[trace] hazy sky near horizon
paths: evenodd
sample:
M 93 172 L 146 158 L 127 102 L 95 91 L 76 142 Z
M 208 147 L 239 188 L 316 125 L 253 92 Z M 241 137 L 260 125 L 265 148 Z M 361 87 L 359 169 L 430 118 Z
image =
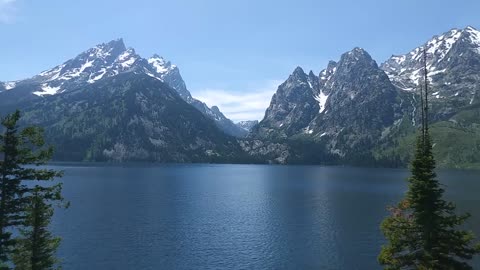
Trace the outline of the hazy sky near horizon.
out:
M 338 60 L 341 54 L 357 46 L 366 49 L 379 64 L 393 54 L 405 53 L 423 43 L 434 35 L 442 33 L 452 28 L 463 28 L 468 25 L 480 28 L 480 0 L 461 0 L 457 1 L 435 0 L 333 0 L 329 1 L 299 0 L 294 1 L 272 0 L 231 0 L 139 0 L 135 1 L 117 0 L 92 0 L 72 1 L 50 0 L 0 0 L 0 81 L 10 81 L 29 77 L 62 63 L 94 45 L 122 37 L 128 47 L 133 47 L 144 58 L 156 53 L 178 65 L 187 86 L 194 96 L 204 101 L 209 105 L 218 105 L 223 112 L 234 120 L 261 119 L 278 84 L 285 80 L 296 66 L 319 73 L 330 60 Z

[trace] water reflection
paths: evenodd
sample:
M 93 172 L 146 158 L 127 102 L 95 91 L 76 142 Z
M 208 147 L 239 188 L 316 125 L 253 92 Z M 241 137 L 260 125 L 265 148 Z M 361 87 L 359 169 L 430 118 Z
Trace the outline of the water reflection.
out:
M 54 219 L 53 230 L 63 238 L 60 254 L 64 260 L 64 269 L 318 269 L 380 269 L 375 260 L 384 237 L 379 232 L 379 223 L 386 214 L 385 206 L 399 200 L 406 188 L 405 178 L 409 172 L 404 170 L 366 169 L 335 167 L 294 166 L 204 165 L 135 166 L 113 167 L 71 167 L 66 169 L 64 193 L 72 203 L 70 210 L 58 212 Z M 480 208 L 476 191 L 480 190 L 479 172 L 440 172 L 441 181 L 449 185 L 448 197 L 457 200 L 460 209 L 472 211 L 472 229 L 479 229 Z

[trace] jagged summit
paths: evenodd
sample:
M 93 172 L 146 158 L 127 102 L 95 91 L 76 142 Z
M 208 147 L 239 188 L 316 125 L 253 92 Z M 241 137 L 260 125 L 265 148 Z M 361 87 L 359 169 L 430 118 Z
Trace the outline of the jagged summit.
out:
M 44 71 L 30 79 L 25 80 L 15 84 L 8 84 L 8 90 L 24 83 L 35 84 L 37 89 L 31 93 L 38 96 L 46 96 L 61 93 L 70 89 L 74 86 L 84 84 L 82 83 L 92 84 L 104 78 L 115 76 L 122 73 L 128 72 L 143 73 L 167 83 L 173 88 L 179 92 L 182 97 L 191 97 L 180 75 L 178 68 L 170 62 L 156 54 L 150 58 L 146 59 L 137 54 L 134 48 L 127 48 L 124 43 L 123 39 L 119 38 L 108 42 L 99 44 L 81 53 L 75 57 L 51 69 Z
M 106 43 L 102 43 L 96 46 L 99 47 L 103 47 L 116 48 L 120 50 L 126 50 L 126 47 L 123 38 L 119 38 L 112 40 Z
M 294 75 L 305 75 L 305 73 L 303 69 L 299 66 L 298 66 L 294 69 L 293 74 Z
M 133 48 L 127 48 L 122 39 L 118 39 L 105 43 L 99 44 L 81 53 L 75 57 L 51 69 L 42 72 L 29 80 L 39 84 L 39 89 L 32 93 L 39 96 L 52 95 L 63 92 L 75 85 L 86 83 L 94 83 L 100 79 L 117 75 L 124 72 L 132 71 L 143 63 L 142 58 L 137 54 Z
M 142 57 L 136 53 L 135 49 L 126 47 L 122 38 L 119 38 L 108 42 L 99 44 L 81 53 L 75 57 L 51 69 L 42 72 L 38 75 L 26 80 L 16 82 L 0 83 L 0 93 L 10 90 L 14 93 L 18 93 L 14 89 L 27 89 L 32 90 L 23 98 L 32 99 L 36 96 L 43 97 L 69 92 L 73 89 L 85 88 L 89 85 L 120 74 L 129 73 L 148 75 L 165 83 L 176 91 L 182 99 L 197 109 L 209 118 L 215 121 L 218 127 L 226 133 L 235 136 L 242 136 L 247 133 L 227 118 L 216 108 L 211 109 L 204 103 L 193 98 L 188 90 L 177 66 L 157 54 L 147 59 Z M 25 90 L 19 91 L 23 93 Z
M 430 76 L 435 76 L 446 72 L 449 66 L 458 65 L 455 61 L 467 54 L 472 58 L 477 58 L 480 53 L 480 32 L 472 26 L 468 26 L 463 29 L 454 28 L 440 35 L 434 36 L 422 45 L 410 51 L 409 53 L 400 55 L 392 55 L 381 67 L 387 74 L 397 87 L 409 91 L 414 90 L 418 84 L 421 74 L 423 51 L 425 50 L 427 54 L 427 66 Z
M 292 75 L 280 86 L 273 97 L 263 120 L 255 126 L 249 136 L 255 138 L 282 139 L 294 136 L 307 136 L 318 140 L 347 141 L 352 145 L 358 143 L 367 144 L 372 143 L 372 139 L 380 136 L 379 130 L 392 124 L 393 120 L 393 104 L 396 96 L 395 89 L 385 74 L 371 57 L 364 49 L 357 47 L 341 55 L 339 62 L 331 61 L 317 76 L 311 71 L 307 76 L 300 67 L 296 68 Z M 345 155 L 349 151 L 347 147 L 333 144 L 327 146 L 328 150 L 339 155 Z M 358 137 L 350 137 L 341 130 L 347 127 L 358 134 Z
M 368 53 L 363 48 L 359 47 L 355 47 L 350 51 L 346 53 L 349 54 L 353 54 L 364 55 L 364 54 L 368 55 Z
M 342 55 L 338 63 L 338 66 L 345 65 L 356 65 L 360 63 L 362 64 L 369 65 L 377 66 L 376 62 L 375 62 L 367 51 L 361 48 L 357 47 L 356 47 L 350 51 L 343 54 Z

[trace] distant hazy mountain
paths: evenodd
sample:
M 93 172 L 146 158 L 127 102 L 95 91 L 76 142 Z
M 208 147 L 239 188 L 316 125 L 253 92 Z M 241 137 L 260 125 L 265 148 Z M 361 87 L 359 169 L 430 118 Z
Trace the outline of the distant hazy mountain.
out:
M 178 92 L 181 97 L 188 103 L 192 105 L 209 118 L 215 121 L 216 125 L 226 133 L 233 136 L 242 137 L 246 135 L 245 131 L 237 126 L 216 108 L 210 108 L 204 103 L 192 97 L 185 84 L 180 74 L 178 67 L 174 65 L 157 55 L 147 59 L 140 57 L 133 48 L 126 48 L 122 39 L 118 39 L 110 42 L 98 45 L 55 67 L 29 79 L 13 82 L 2 83 L 4 89 L 0 88 L 0 106 L 17 105 L 20 101 L 37 100 L 43 97 L 60 94 L 71 91 L 79 87 L 86 87 L 104 79 L 128 72 L 140 75 L 144 74 L 157 79 L 167 84 Z
M 271 101 L 264 118 L 250 133 L 249 138 L 265 141 L 283 141 L 286 146 L 293 141 L 310 141 L 322 146 L 326 155 L 333 155 L 344 163 L 361 163 L 387 165 L 404 165 L 408 160 L 416 128 L 420 122 L 417 107 L 419 79 L 422 75 L 422 47 L 426 47 L 427 52 L 432 112 L 432 131 L 436 141 L 435 150 L 441 166 L 456 166 L 467 167 L 480 165 L 480 98 L 480 32 L 472 27 L 461 29 L 454 29 L 439 36 L 434 37 L 423 45 L 404 55 L 394 56 L 379 66 L 364 49 L 356 48 L 342 55 L 338 62 L 331 61 L 317 77 L 313 72 L 306 73 L 298 66 L 287 80 L 279 86 Z M 282 153 L 284 162 L 289 162 L 288 154 Z M 258 154 L 251 149 L 245 149 L 252 154 Z M 290 146 L 291 159 L 293 151 Z M 307 148 L 305 155 L 310 154 Z M 276 152 L 272 149 L 268 153 Z
M 237 126 L 243 129 L 248 132 L 256 125 L 260 122 L 257 120 L 248 120 L 246 121 L 241 121 L 236 123 Z

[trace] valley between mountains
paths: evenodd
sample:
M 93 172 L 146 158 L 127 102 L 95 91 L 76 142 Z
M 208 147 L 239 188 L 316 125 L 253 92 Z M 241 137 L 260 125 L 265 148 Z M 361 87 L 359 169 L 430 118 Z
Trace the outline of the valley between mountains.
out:
M 416 131 L 420 123 L 419 106 L 419 87 L 422 75 L 423 47 L 426 52 L 430 86 L 431 126 L 435 156 L 439 166 L 453 168 L 480 168 L 480 31 L 470 26 L 463 29 L 453 29 L 434 37 L 403 55 L 394 55 L 379 65 L 363 48 L 354 48 L 332 61 L 320 72 L 306 71 L 299 67 L 278 87 L 262 120 L 233 123 L 216 106 L 210 107 L 190 94 L 177 66 L 157 55 L 144 59 L 131 48 L 127 48 L 121 39 L 98 45 L 59 65 L 30 78 L 18 81 L 0 82 L 0 113 L 4 115 L 17 109 L 23 111 L 22 125 L 36 125 L 44 128 L 47 141 L 56 148 L 54 159 L 58 161 L 113 161 L 248 163 L 308 164 L 331 164 L 377 166 L 406 166 L 411 157 Z

